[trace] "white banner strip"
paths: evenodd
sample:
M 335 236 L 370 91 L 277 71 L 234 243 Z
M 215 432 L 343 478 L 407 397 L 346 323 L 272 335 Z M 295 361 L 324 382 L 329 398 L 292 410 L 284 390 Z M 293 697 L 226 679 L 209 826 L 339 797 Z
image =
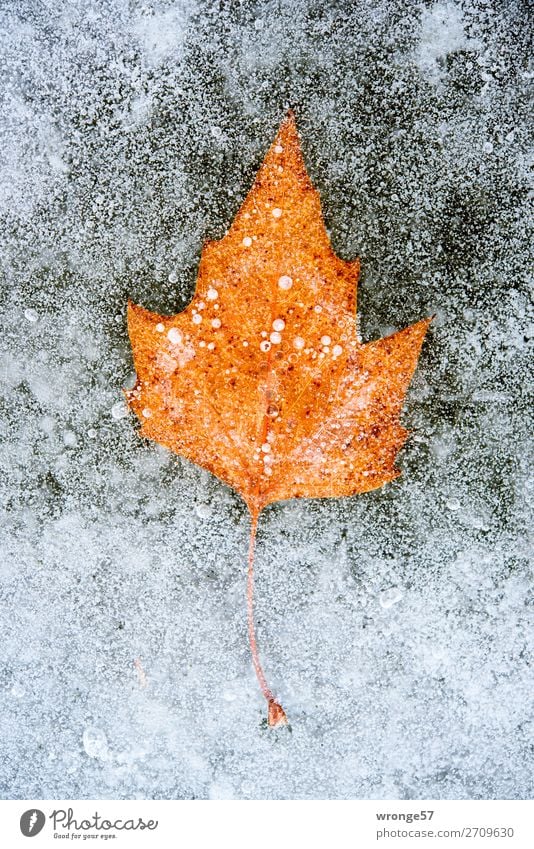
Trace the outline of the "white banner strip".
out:
M 127 847 L 186 847 L 190 849 L 354 849 L 381 847 L 392 849 L 496 849 L 534 849 L 534 803 L 527 801 L 243 801 L 202 801 L 24 800 L 20 801 L 0 801 L 0 845 L 9 849 L 22 846 L 34 848 L 70 845 Z

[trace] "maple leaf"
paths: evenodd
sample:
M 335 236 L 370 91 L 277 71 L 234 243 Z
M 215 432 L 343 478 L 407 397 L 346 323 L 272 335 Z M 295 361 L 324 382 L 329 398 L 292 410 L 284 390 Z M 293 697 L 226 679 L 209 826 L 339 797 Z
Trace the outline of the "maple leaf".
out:
M 359 261 L 346 262 L 334 255 L 322 218 L 319 197 L 307 174 L 293 114 L 285 118 L 248 195 L 224 238 L 204 244 L 194 298 L 182 312 L 173 316 L 156 315 L 130 302 L 128 306 L 128 325 L 137 376 L 136 386 L 127 395 L 130 405 L 142 422 L 140 433 L 207 469 L 238 492 L 246 502 L 252 518 L 249 554 L 248 598 L 249 636 L 256 673 L 269 705 L 269 724 L 283 723 L 286 715 L 268 688 L 257 654 L 252 612 L 254 546 L 258 516 L 267 503 L 291 498 L 346 496 L 375 489 L 399 475 L 393 462 L 408 433 L 399 422 L 402 405 L 430 319 L 426 319 L 387 337 L 363 345 L 356 332 L 355 309 Z

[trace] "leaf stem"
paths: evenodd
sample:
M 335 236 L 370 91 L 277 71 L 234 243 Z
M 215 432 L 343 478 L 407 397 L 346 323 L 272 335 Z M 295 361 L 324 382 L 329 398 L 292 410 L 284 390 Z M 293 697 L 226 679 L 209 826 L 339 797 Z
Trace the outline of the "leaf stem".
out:
M 282 707 L 275 699 L 267 683 L 259 658 L 256 640 L 254 622 L 254 568 L 255 546 L 258 518 L 258 514 L 252 514 L 249 542 L 247 588 L 247 608 L 248 634 L 254 669 L 262 692 L 268 704 L 268 725 L 273 726 L 287 723 L 287 717 Z

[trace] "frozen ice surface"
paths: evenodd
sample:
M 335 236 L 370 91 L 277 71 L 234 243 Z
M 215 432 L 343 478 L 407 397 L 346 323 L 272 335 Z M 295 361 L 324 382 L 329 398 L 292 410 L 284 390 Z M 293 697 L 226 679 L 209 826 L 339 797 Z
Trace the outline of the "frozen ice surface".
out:
M 526 367 L 533 326 L 527 298 L 530 228 L 527 173 L 532 149 L 528 131 L 529 35 L 528 3 L 473 0 L 415 4 L 412 0 L 253 2 L 241 4 L 115 0 L 18 0 L 1 6 L 0 245 L 3 326 L 1 340 L 2 414 L 0 616 L 0 790 L 5 798 L 347 798 L 524 798 L 533 795 L 532 583 L 526 538 L 528 515 L 529 384 Z M 227 229 L 289 104 L 295 107 L 310 173 L 320 191 L 334 247 L 343 258 L 362 257 L 359 325 L 365 341 L 430 314 L 436 317 L 405 407 L 404 422 L 413 432 L 399 459 L 403 477 L 379 491 L 349 499 L 291 502 L 271 506 L 260 519 L 257 564 L 257 618 L 260 649 L 269 679 L 290 717 L 292 730 L 269 731 L 247 644 L 245 613 L 247 516 L 240 498 L 206 472 L 137 437 L 137 424 L 125 408 L 121 387 L 133 381 L 124 310 L 128 299 L 169 315 L 184 306 L 192 294 L 201 245 Z

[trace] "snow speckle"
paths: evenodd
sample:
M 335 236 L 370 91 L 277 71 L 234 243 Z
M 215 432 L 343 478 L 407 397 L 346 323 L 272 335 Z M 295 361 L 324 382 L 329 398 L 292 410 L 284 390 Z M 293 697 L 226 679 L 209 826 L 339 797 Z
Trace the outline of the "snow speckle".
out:
M 33 323 L 37 322 L 39 316 L 36 310 L 32 308 L 27 308 L 24 312 L 24 316 L 29 323 Z
M 272 216 L 276 219 L 277 219 L 281 218 L 282 214 L 282 209 L 276 207 L 272 209 Z
M 274 344 L 280 344 L 282 340 L 282 335 L 278 332 L 275 331 L 270 333 L 270 341 Z
M 140 6 L 138 12 L 133 14 L 129 22 L 129 28 L 133 36 L 136 49 L 140 49 L 144 62 L 150 68 L 155 70 L 166 62 L 175 62 L 181 58 L 183 45 L 189 17 L 192 7 L 186 2 L 180 2 L 170 8 L 146 7 Z M 117 14 L 121 14 L 118 7 Z
M 107 738 L 105 732 L 100 728 L 91 726 L 84 729 L 82 737 L 83 746 L 86 753 L 90 758 L 105 761 L 109 759 L 109 751 Z
M 417 61 L 422 73 L 434 83 L 439 82 L 443 76 L 445 59 L 450 54 L 463 50 L 476 49 L 479 45 L 477 41 L 466 36 L 461 5 L 452 0 L 445 2 L 435 2 L 429 7 L 422 10 L 420 40 L 417 51 Z
M 170 376 L 177 368 L 179 364 L 179 360 L 172 356 L 168 353 L 164 351 L 158 353 L 157 360 L 157 364 L 158 368 L 162 370 L 166 375 Z
M 176 328 L 172 326 L 167 333 L 167 337 L 172 344 L 178 345 L 182 343 L 183 339 L 182 333 Z
M 250 247 L 252 244 L 252 239 L 250 236 L 246 236 L 242 239 L 242 243 L 244 247 Z
M 65 445 L 70 448 L 74 448 L 77 444 L 78 441 L 75 433 L 70 430 L 65 430 L 63 437 L 63 441 Z
M 300 336 L 296 336 L 293 341 L 293 343 L 294 347 L 298 350 L 300 350 L 304 349 L 306 343 L 304 339 Z
M 397 587 L 393 587 L 385 591 L 380 594 L 379 602 L 381 607 L 384 609 L 388 609 L 392 607 L 400 602 L 403 596 L 402 591 Z
M 218 290 L 212 287 L 210 288 L 209 288 L 207 292 L 207 296 L 208 300 L 215 301 L 218 297 Z
M 272 326 L 275 331 L 280 332 L 284 330 L 285 326 L 285 322 L 282 318 L 278 318 L 273 321 Z
M 229 778 L 221 776 L 218 780 L 212 783 L 209 789 L 209 799 L 214 800 L 231 800 L 236 798 L 234 788 Z

